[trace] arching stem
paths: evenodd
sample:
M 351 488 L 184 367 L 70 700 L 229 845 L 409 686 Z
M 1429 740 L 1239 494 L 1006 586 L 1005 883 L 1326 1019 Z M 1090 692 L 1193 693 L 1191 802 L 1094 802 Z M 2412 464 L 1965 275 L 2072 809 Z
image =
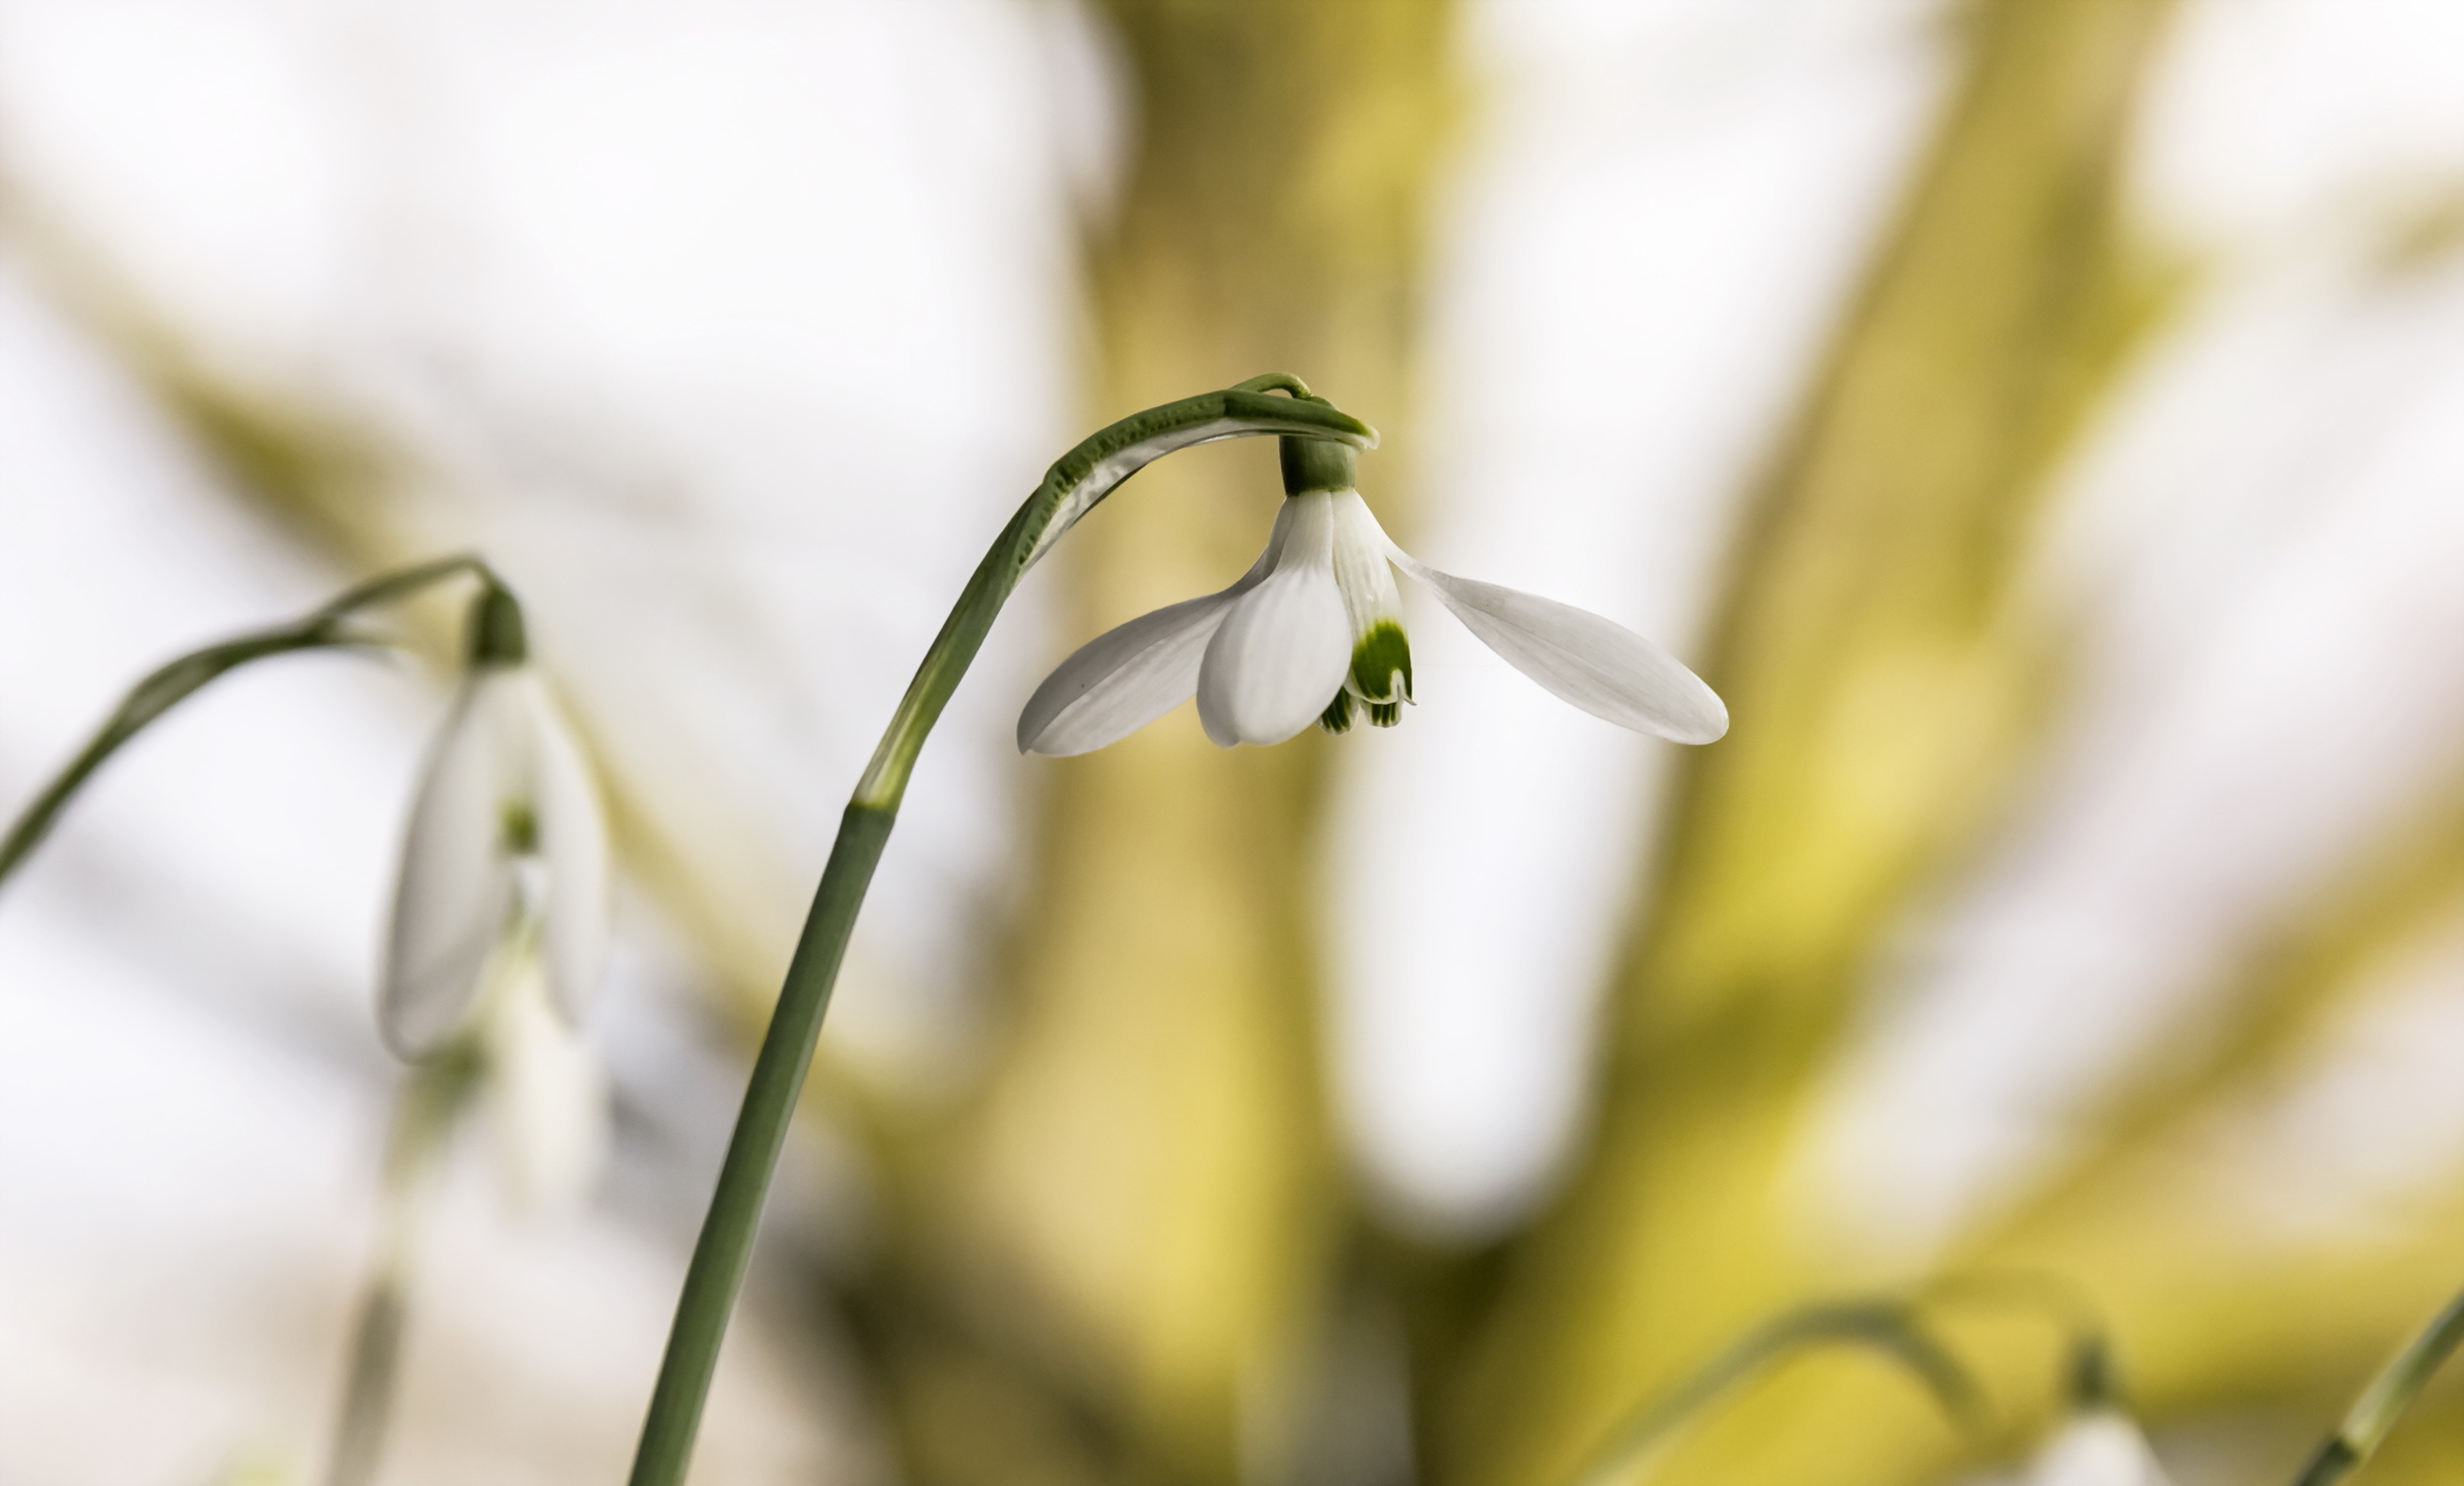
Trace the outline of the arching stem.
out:
M 437 559 L 369 580 L 294 621 L 221 641 L 168 662 L 137 682 L 86 743 L 26 807 L 0 841 L 0 886 L 27 860 L 88 779 L 122 746 L 180 702 L 227 672 L 257 660 L 307 650 L 381 644 L 377 638 L 351 628 L 344 622 L 360 611 L 397 600 L 436 582 L 467 572 L 491 576 L 477 557 L 465 554 Z
M 926 654 L 848 805 L 752 1072 L 742 1106 L 688 1268 L 631 1475 L 631 1486 L 682 1486 L 732 1309 L 750 1261 L 754 1237 L 851 931 L 921 746 L 1018 581 L 1075 522 L 1144 464 L 1175 450 L 1226 438 L 1266 435 L 1331 439 L 1373 448 L 1375 431 L 1311 394 L 1299 379 L 1273 374 L 1237 387 L 1150 409 L 1097 432 L 1054 464 L 985 553 Z

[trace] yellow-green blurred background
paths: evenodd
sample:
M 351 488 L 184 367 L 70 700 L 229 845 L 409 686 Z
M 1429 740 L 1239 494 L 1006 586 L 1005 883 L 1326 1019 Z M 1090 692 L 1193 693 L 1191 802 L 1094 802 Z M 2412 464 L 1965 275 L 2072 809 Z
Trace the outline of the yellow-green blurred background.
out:
M 1553 1486 L 1628 1406 L 1787 1305 L 1991 1269 L 2061 1275 L 2110 1318 L 2129 1394 L 2181 1486 L 2283 1479 L 2376 1363 L 2464 1278 L 2464 6 L 2449 0 L 9 0 L 0 6 L 0 808 L 14 809 L 144 667 L 403 559 L 475 545 L 510 574 L 604 774 L 626 863 L 616 966 L 588 1035 L 610 1078 L 614 1159 L 579 1209 L 529 1213 L 504 1200 L 475 1126 L 429 1232 L 388 1483 L 585 1483 L 621 1471 L 745 1064 L 843 797 L 956 586 L 1050 459 L 1113 416 L 1272 369 L 1295 373 L 1386 433 L 1362 479 L 1389 530 L 1435 564 L 1597 608 L 1687 658 L 1730 702 L 1730 738 L 1686 751 L 1576 715 L 1416 608 L 1418 705 L 1398 730 L 1220 753 L 1186 710 L 1097 756 L 1022 761 L 1008 730 L 1045 669 L 1097 630 L 1238 574 L 1277 498 L 1264 441 L 1195 450 L 1139 477 L 1026 585 L 928 750 L 864 921 L 715 1396 L 696 1481 L 994 1486 Z M 314 1479 L 376 1213 L 376 1152 L 397 1079 L 369 1024 L 373 951 L 417 753 L 450 679 L 437 669 L 321 656 L 226 680 L 115 762 L 0 905 L 0 1486 Z M 1830 1486 L 1963 1480 L 2022 1457 L 2055 1405 L 2061 1342 L 2038 1318 L 1947 1322 L 1993 1398 L 1966 1437 L 1870 1357 L 1807 1360 L 1731 1403 L 1663 1463 L 1668 1482 Z M 2430 1483 L 2464 1472 L 2464 1412 L 2438 1388 L 2363 1479 Z

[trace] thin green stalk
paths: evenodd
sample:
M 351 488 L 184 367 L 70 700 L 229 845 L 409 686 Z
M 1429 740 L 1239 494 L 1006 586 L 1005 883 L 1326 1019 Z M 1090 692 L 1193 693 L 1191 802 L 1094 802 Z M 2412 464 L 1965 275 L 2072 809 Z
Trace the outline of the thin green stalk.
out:
M 2296 1479 L 2296 1486 L 2331 1486 L 2366 1461 L 2392 1431 L 2398 1420 L 2439 1368 L 2464 1342 L 2464 1295 L 2457 1295 L 2362 1393 L 2334 1434 L 2324 1441 Z
M 437 581 L 466 571 L 485 574 L 485 565 L 471 555 L 456 555 L 416 565 L 358 585 L 295 621 L 224 640 L 164 664 L 135 684 L 85 745 L 21 813 L 0 844 L 0 885 L 4 885 L 45 836 L 77 792 L 113 753 L 175 705 L 228 672 L 259 659 L 311 649 L 365 646 L 382 642 L 344 622 L 359 611 L 398 599 Z
M 2051 1271 L 2003 1270 L 1948 1275 L 1923 1288 L 1917 1297 L 1917 1305 L 2001 1307 L 2034 1310 L 2063 1327 L 2070 1354 L 2066 1371 L 2066 1401 L 2073 1410 L 2083 1411 L 2117 1404 L 2119 1392 L 2110 1334 L 2093 1300 L 2071 1280 Z
M 1734 1343 L 1665 1392 L 1637 1406 L 1590 1455 L 1573 1478 L 1576 1486 L 1607 1486 L 1638 1476 L 1681 1428 L 1734 1386 L 1802 1349 L 1823 1345 L 1871 1346 L 1906 1367 L 1952 1417 L 1966 1424 L 1978 1415 L 1980 1390 L 1965 1366 L 1919 1324 L 1913 1303 L 1888 1299 L 1817 1304 L 1783 1314 Z
M 355 1318 L 344 1384 L 325 1478 L 326 1486 L 367 1486 L 376 1472 L 397 1390 L 409 1286 L 433 1176 L 459 1116 L 476 1087 L 480 1070 L 476 1048 L 469 1042 L 409 1069 L 399 1095 L 386 1155 L 377 1250 Z
M 1019 579 L 1079 519 L 1146 462 L 1193 444 L 1259 434 L 1328 439 L 1374 448 L 1375 431 L 1309 393 L 1299 379 L 1273 373 L 1228 389 L 1147 410 L 1103 429 L 1054 463 L 992 545 L 969 581 L 903 698 L 848 806 L 751 1074 L 746 1095 L 689 1265 L 630 1478 L 631 1486 L 681 1486 L 726 1329 L 749 1263 L 756 1231 L 848 939 L 920 748 Z

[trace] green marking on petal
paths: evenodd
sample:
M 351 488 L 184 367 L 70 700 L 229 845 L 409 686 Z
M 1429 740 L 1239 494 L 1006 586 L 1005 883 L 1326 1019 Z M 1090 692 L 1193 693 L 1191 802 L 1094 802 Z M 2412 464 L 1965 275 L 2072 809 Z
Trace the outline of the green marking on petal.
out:
M 510 855 L 522 856 L 536 854 L 539 849 L 539 832 L 537 814 L 527 802 L 508 802 L 502 808 L 500 824 L 502 848 Z
M 1368 703 L 1367 709 L 1371 723 L 1376 727 L 1387 728 L 1397 726 L 1401 719 L 1402 703 L 1398 702 Z
M 1349 691 L 1339 689 L 1319 720 L 1320 727 L 1330 734 L 1339 735 L 1348 732 L 1353 725 L 1353 701 Z
M 1362 700 L 1375 703 L 1396 703 L 1413 699 L 1412 662 L 1408 640 L 1401 625 L 1391 620 L 1378 619 L 1356 643 L 1350 671 L 1349 690 L 1359 695 Z

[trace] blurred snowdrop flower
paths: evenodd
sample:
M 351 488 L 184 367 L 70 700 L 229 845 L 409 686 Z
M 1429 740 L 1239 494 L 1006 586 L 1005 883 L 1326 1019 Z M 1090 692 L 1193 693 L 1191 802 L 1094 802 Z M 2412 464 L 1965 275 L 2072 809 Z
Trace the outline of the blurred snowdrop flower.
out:
M 1415 560 L 1390 540 L 1356 490 L 1354 451 L 1341 442 L 1290 438 L 1280 440 L 1286 493 L 1264 553 L 1241 579 L 1224 590 L 1158 609 L 1098 637 L 1064 661 L 1029 699 L 1018 724 L 1020 751 L 1068 756 L 1112 744 L 1195 695 L 1204 732 L 1218 746 L 1282 743 L 1315 721 L 1332 733 L 1346 732 L 1361 709 L 1376 726 L 1394 726 L 1413 694 L 1412 664 L 1393 568 L 1428 586 L 1450 612 L 1489 648 L 1560 699 L 1620 726 L 1689 743 L 1710 743 L 1728 728 L 1725 705 L 1695 673 L 1645 639 L 1598 615 L 1554 601 L 1437 571 Z
M 509 1204 L 524 1212 L 559 1211 L 572 1207 L 586 1193 L 604 1166 L 609 1142 L 607 1082 L 597 1057 L 566 1024 L 551 1000 L 545 962 L 534 946 L 527 946 L 498 961 L 506 967 L 482 1005 L 476 1032 L 498 1169 Z
M 600 972 L 608 935 L 609 845 L 596 792 L 579 747 L 542 681 L 530 667 L 521 609 L 510 594 L 491 582 L 473 606 L 470 671 L 428 760 L 410 817 L 379 997 L 379 1026 L 391 1050 L 408 1061 L 438 1052 L 470 1024 L 494 958 L 535 939 L 545 967 L 546 999 L 569 1026 L 577 1023 Z
M 2024 1486 L 2171 1486 L 2142 1432 L 2123 1410 L 2107 1405 L 2080 1410 L 2046 1443 L 2022 1478 Z

